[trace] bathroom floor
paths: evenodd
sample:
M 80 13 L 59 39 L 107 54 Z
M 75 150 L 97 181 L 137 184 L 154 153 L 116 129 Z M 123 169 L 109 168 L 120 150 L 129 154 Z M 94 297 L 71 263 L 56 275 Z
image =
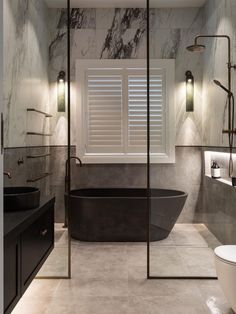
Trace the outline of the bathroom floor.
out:
M 214 249 L 221 244 L 204 224 L 176 224 L 168 238 L 162 241 L 154 242 L 150 243 L 150 274 L 153 276 L 195 276 L 216 277 L 214 259 Z
M 13 314 L 112 314 L 118 313 L 123 314 L 129 313 L 142 314 L 203 314 L 207 313 L 218 314 L 232 314 L 220 288 L 217 280 L 146 280 L 146 245 L 142 243 L 84 243 L 72 241 L 72 268 L 73 278 L 69 280 L 35 280 L 13 312 Z M 214 275 L 213 253 L 212 248 L 217 245 L 217 241 L 204 225 L 182 225 L 177 225 L 168 239 L 151 245 L 151 270 L 154 275 L 181 274 L 184 269 L 188 274 L 194 270 L 210 275 Z M 182 259 L 183 265 L 178 264 L 180 259 L 175 257 L 176 251 Z M 202 261 L 207 256 L 207 263 Z M 195 254 L 190 250 L 196 250 Z M 171 248 L 172 253 L 168 253 Z M 173 264 L 171 261 L 174 256 Z
M 39 272 L 37 277 L 46 277 L 44 276 L 51 277 L 59 276 L 63 277 L 68 276 L 68 230 L 64 228 L 63 227 L 64 224 L 59 223 L 55 223 L 54 227 L 55 233 L 54 237 L 55 245 L 53 250 Z

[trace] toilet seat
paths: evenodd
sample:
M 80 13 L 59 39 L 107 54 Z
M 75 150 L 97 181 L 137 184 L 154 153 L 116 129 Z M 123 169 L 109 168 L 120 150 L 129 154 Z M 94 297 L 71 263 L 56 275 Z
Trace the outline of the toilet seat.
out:
M 236 245 L 224 245 L 216 248 L 214 252 L 215 252 L 216 257 L 223 261 L 224 262 L 229 264 L 234 265 L 236 266 Z

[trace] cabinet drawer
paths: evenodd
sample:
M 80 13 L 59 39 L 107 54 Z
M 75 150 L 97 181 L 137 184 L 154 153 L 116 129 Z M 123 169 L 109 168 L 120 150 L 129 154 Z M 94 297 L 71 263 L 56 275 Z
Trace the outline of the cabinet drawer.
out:
M 54 210 L 52 209 L 46 212 L 37 220 L 22 234 L 21 239 L 21 246 L 22 252 L 21 256 L 22 262 L 22 292 L 24 292 L 28 285 L 31 281 L 31 278 L 35 276 L 39 266 L 45 256 L 48 252 L 53 246 L 54 242 Z

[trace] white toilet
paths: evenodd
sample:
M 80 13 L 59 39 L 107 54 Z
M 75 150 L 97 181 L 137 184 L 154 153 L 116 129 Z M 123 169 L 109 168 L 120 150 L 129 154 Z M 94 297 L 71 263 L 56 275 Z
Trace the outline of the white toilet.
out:
M 222 245 L 224 246 L 220 246 L 215 249 L 215 256 L 216 270 L 219 282 L 226 297 L 230 305 L 235 312 L 236 312 L 236 245 Z

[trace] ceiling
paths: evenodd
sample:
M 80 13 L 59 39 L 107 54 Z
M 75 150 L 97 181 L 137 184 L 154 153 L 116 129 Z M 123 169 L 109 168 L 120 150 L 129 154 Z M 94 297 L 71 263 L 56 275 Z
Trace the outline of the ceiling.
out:
M 146 0 L 128 0 L 130 1 L 124 0 L 71 0 L 71 7 L 84 8 L 129 8 L 146 7 Z M 203 6 L 206 0 L 150 0 L 150 7 L 168 8 L 189 7 L 199 7 Z M 49 7 L 54 8 L 62 8 L 67 6 L 67 0 L 45 0 Z

